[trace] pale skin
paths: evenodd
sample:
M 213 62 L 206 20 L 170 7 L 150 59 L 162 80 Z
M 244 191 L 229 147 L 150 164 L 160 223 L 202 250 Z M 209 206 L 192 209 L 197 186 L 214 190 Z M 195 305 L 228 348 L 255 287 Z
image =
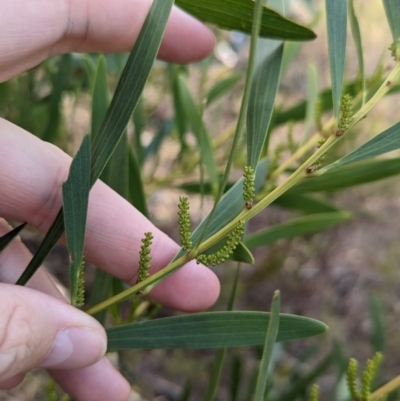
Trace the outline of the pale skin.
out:
M 103 328 L 91 317 L 67 304 L 44 270 L 37 272 L 27 287 L 13 286 L 32 256 L 17 238 L 0 256 L 0 389 L 11 388 L 20 383 L 27 372 L 38 367 L 45 367 L 64 390 L 80 401 L 127 401 L 130 393 L 130 385 L 105 358 L 106 338 Z M 14 0 L 0 3 L 0 82 L 5 81 L 35 66 L 50 56 L 70 52 L 117 52 L 128 51 L 133 47 L 152 0 Z M 0 119 L 0 237 L 10 229 L 6 221 L 26 222 L 44 233 L 48 230 L 61 205 L 61 183 L 66 180 L 71 158 L 53 145 L 46 143 L 4 119 Z M 90 196 L 85 254 L 88 261 L 130 284 L 135 284 L 140 240 L 144 232 L 152 231 L 154 236 L 152 251 L 152 271 L 159 270 L 167 264 L 180 247 L 160 231 L 129 204 L 101 182 L 96 182 Z M 189 312 L 205 309 L 214 303 L 219 293 L 219 283 L 215 275 L 204 266 L 189 263 L 153 290 L 151 296 L 166 306 Z M 170 17 L 159 54 L 160 59 L 181 63 L 200 60 L 212 52 L 214 37 L 207 28 L 175 7 Z

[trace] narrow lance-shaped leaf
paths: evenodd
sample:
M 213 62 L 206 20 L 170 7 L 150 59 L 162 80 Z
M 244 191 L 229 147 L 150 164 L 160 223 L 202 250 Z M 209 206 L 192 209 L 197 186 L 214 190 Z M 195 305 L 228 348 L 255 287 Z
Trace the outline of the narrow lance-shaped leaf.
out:
M 218 99 L 226 93 L 238 82 L 242 75 L 242 74 L 238 73 L 234 73 L 223 79 L 219 81 L 211 88 L 206 97 L 206 98 L 205 102 L 207 106 L 209 105 Z
M 338 120 L 340 108 L 340 103 L 341 99 L 345 65 L 346 46 L 347 34 L 347 5 L 346 0 L 325 0 L 328 40 L 328 45 L 331 81 L 332 85 L 333 109 L 336 120 Z
M 49 142 L 54 143 L 57 139 L 60 128 L 60 126 L 62 115 L 60 110 L 63 92 L 66 88 L 69 76 L 70 76 L 71 60 L 71 54 L 66 54 L 61 56 L 59 62 L 58 71 L 52 79 L 52 91 L 50 97 L 48 116 L 48 121 L 42 136 L 42 139 Z
M 343 166 L 335 171 L 329 171 L 323 175 L 304 180 L 289 190 L 286 194 L 292 196 L 305 192 L 328 191 L 334 191 L 386 178 L 400 174 L 400 158 L 395 159 L 381 160 L 374 160 L 351 164 L 352 165 Z
M 200 149 L 201 159 L 207 169 L 213 187 L 216 192 L 219 184 L 219 179 L 214 158 L 213 150 L 211 146 L 211 141 L 203 121 L 198 107 L 197 107 L 191 94 L 183 74 L 179 74 L 177 78 L 177 83 L 180 96 L 184 110 L 186 115 L 186 119 L 196 137 Z
M 368 141 L 352 152 L 333 163 L 327 166 L 322 170 L 323 172 L 332 170 L 347 164 L 353 163 L 377 156 L 396 150 L 400 148 L 400 122 L 397 123 Z
M 128 193 L 128 140 L 126 130 L 117 146 L 109 161 L 107 169 L 107 175 L 106 184 L 123 197 L 127 199 Z
M 204 0 L 200 1 L 186 0 L 176 0 L 177 5 L 195 16 L 202 21 L 214 24 L 223 29 L 234 30 L 238 30 L 250 34 L 252 26 L 253 16 L 254 1 L 250 0 Z M 289 20 L 269 8 L 264 6 L 260 30 L 260 36 L 286 40 L 301 41 L 314 39 L 315 35 L 312 31 Z
M 321 213 L 338 212 L 339 210 L 336 206 L 324 200 L 322 200 L 314 196 L 307 194 L 291 194 L 285 193 L 277 199 L 272 203 L 291 210 L 295 210 L 302 211 L 308 213 Z
M 252 167 L 256 168 L 266 137 L 268 128 L 271 118 L 278 86 L 279 82 L 280 70 L 284 45 L 280 45 L 277 49 L 272 52 L 260 65 L 254 75 L 251 88 L 250 100 L 247 112 L 247 151 L 248 149 L 247 164 Z
M 92 155 L 92 184 L 96 181 L 122 136 L 132 113 L 136 106 L 149 76 L 154 60 L 157 54 L 169 15 L 173 4 L 173 0 L 155 0 L 152 5 L 142 29 L 120 79 L 115 93 L 106 115 L 93 144 Z
M 111 293 L 111 289 L 113 278 L 114 277 L 102 270 L 96 269 L 95 277 L 92 285 L 91 294 L 89 301 L 89 306 L 95 305 L 101 302 L 109 297 Z M 105 309 L 92 316 L 102 324 L 104 323 L 107 313 L 107 309 Z
M 63 195 L 64 212 L 65 228 L 70 264 L 71 305 L 76 305 L 77 301 L 79 274 L 83 256 L 89 193 L 90 191 L 90 140 L 89 136 L 85 136 L 78 152 L 72 162 L 69 175 L 67 180 L 63 185 L 62 191 Z
M 21 230 L 25 227 L 27 223 L 25 223 L 20 225 L 1 237 L 0 238 L 0 253 L 10 244 L 13 239 L 17 237 Z
M 93 81 L 92 109 L 91 124 L 91 137 L 93 141 L 102 123 L 107 111 L 110 102 L 109 97 L 107 81 L 107 65 L 105 57 L 101 55 L 98 60 L 95 70 Z M 109 297 L 111 292 L 112 276 L 100 269 L 96 269 L 94 280 L 92 284 L 89 302 L 91 306 L 100 302 Z M 94 316 L 100 323 L 104 323 L 106 316 L 107 310 L 104 310 Z M 109 177 L 108 170 L 109 163 L 102 172 L 101 179 L 108 184 L 108 179 Z
M 290 386 L 288 386 L 285 392 L 280 396 L 279 401 L 293 401 L 297 399 L 299 394 L 303 394 L 311 384 L 315 382 L 317 378 L 321 377 L 324 372 L 332 365 L 335 355 L 336 349 L 333 349 L 331 353 L 327 356 L 312 369 L 304 375 L 302 376 Z
M 140 165 L 132 148 L 129 146 L 128 152 L 129 172 L 129 192 L 128 197 L 130 201 L 135 207 L 135 208 L 141 212 L 144 216 L 149 217 L 145 193 L 144 191 L 142 178 Z
M 158 152 L 163 142 L 171 133 L 173 129 L 174 123 L 175 122 L 171 119 L 164 122 L 158 131 L 155 135 L 153 139 L 147 147 L 145 148 L 144 153 L 144 160 L 145 160 L 152 155 L 156 155 Z
M 222 348 L 217 350 L 214 363 L 211 371 L 210 376 L 203 400 L 206 401 L 214 401 L 216 395 L 222 372 L 227 350 L 226 348 Z M 237 290 L 240 273 L 240 265 L 238 262 L 236 269 L 236 273 L 234 278 L 231 293 L 228 302 L 227 310 L 232 311 L 234 306 L 234 302 L 236 297 Z
M 251 249 L 257 247 L 273 243 L 284 238 L 292 238 L 298 236 L 314 233 L 321 231 L 332 226 L 348 220 L 351 218 L 351 214 L 347 212 L 333 212 L 331 213 L 319 213 L 291 219 L 281 224 L 275 225 L 251 234 L 245 238 L 245 245 Z
M 396 49 L 397 59 L 400 55 L 400 23 L 399 25 L 400 17 L 400 2 L 397 0 L 383 0 L 385 10 L 387 19 L 392 33 L 393 39 Z
M 276 341 L 277 335 L 279 330 L 280 310 L 280 292 L 276 291 L 273 298 L 271 309 L 271 314 L 269 322 L 265 339 L 264 348 L 262 358 L 260 364 L 258 376 L 256 386 L 254 401 L 264 401 L 264 395 L 266 387 L 268 376 L 268 370 L 270 362 L 272 358 L 273 347 Z
M 110 157 L 123 134 L 130 117 L 140 97 L 151 70 L 152 65 L 157 54 L 169 15 L 173 4 L 173 0 L 154 0 L 140 33 L 122 74 L 112 101 L 104 120 L 96 136 L 92 147 L 91 170 L 91 185 L 93 185 L 100 175 Z M 57 242 L 64 230 L 63 212 L 61 209 L 39 248 L 17 283 L 22 286 L 30 279 Z
M 108 348 L 113 350 L 130 348 L 135 349 L 157 349 L 174 348 L 193 349 L 233 347 L 260 345 L 265 342 L 265 335 L 270 318 L 270 314 L 265 312 L 235 312 L 209 312 L 190 315 L 184 315 L 152 320 L 110 328 L 106 330 L 108 338 Z M 324 323 L 312 319 L 294 315 L 280 314 L 280 323 L 276 341 L 289 341 L 317 335 L 325 332 L 327 328 Z
M 97 133 L 106 114 L 109 103 L 109 98 L 107 80 L 107 68 L 105 56 L 101 55 L 98 60 L 95 73 L 93 89 L 92 102 L 91 130 L 91 138 L 92 143 Z
M 370 340 L 371 346 L 374 352 L 383 352 L 385 343 L 385 329 L 383 319 L 385 315 L 381 305 L 376 296 L 371 292 L 368 298 L 370 315 L 370 322 L 371 326 L 370 333 Z
M 362 82 L 363 102 L 364 105 L 366 98 L 366 81 L 365 72 L 363 51 L 361 35 L 360 29 L 357 17 L 355 13 L 354 6 L 354 0 L 348 0 L 348 6 L 349 20 L 352 33 L 356 49 L 359 66 L 359 78 Z

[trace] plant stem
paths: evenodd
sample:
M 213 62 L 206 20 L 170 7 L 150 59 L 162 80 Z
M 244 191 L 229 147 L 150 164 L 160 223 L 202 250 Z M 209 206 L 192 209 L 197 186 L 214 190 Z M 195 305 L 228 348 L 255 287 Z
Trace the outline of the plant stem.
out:
M 371 401 L 377 401 L 380 399 L 382 399 L 390 393 L 400 387 L 400 376 L 398 376 L 393 379 L 375 391 L 371 394 Z

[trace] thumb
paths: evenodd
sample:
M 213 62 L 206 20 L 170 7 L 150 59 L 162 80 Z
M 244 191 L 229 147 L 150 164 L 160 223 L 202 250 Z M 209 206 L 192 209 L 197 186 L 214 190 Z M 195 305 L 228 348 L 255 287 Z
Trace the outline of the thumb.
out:
M 5 284 L 0 284 L 0 382 L 4 382 L 13 377 L 37 367 L 63 369 L 81 368 L 94 364 L 105 354 L 107 343 L 106 335 L 103 328 L 97 321 L 81 311 L 48 295 L 28 288 Z

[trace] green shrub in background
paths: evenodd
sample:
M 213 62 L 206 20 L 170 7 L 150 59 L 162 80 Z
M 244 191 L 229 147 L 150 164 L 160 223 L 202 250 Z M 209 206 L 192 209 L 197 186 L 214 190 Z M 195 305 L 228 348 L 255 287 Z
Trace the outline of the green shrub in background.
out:
M 110 76 L 105 57 L 66 55 L 41 67 L 46 72 L 37 78 L 34 70 L 0 86 L 0 96 L 4 109 L 2 113 L 22 127 L 37 133 L 41 138 L 63 146 L 61 102 L 63 92 L 71 90 L 76 96 L 85 91 L 92 92 L 92 127 L 90 135 L 86 136 L 72 163 L 68 180 L 63 185 L 64 205 L 36 253 L 17 284 L 24 285 L 36 271 L 65 231 L 70 261 L 71 303 L 76 306 L 83 305 L 83 254 L 88 197 L 91 188 L 99 177 L 148 217 L 147 202 L 143 185 L 144 166 L 150 155 L 156 155 L 166 137 L 175 131 L 180 149 L 179 159 L 175 164 L 168 184 L 213 200 L 215 205 L 193 232 L 188 198 L 181 196 L 177 208 L 182 249 L 166 267 L 153 275 L 147 274 L 151 261 L 151 233 L 143 233 L 138 283 L 130 288 L 103 272 L 97 271 L 86 311 L 104 324 L 108 314 L 115 325 L 107 329 L 110 352 L 125 349 L 193 349 L 218 348 L 208 388 L 204 390 L 204 400 L 215 400 L 227 347 L 263 346 L 260 363 L 249 386 L 247 400 L 292 400 L 301 397 L 318 400 L 318 389 L 311 384 L 331 366 L 339 367 L 338 382 L 343 379 L 345 370 L 339 349 L 335 347 L 313 370 L 302 376 L 292 375 L 287 387 L 281 391 L 273 386 L 274 342 L 297 340 L 323 333 L 327 329 L 323 323 L 309 318 L 280 313 L 280 292 L 276 292 L 269 312 L 233 311 L 241 263 L 254 263 L 252 249 L 286 238 L 316 232 L 349 219 L 351 214 L 315 197 L 315 192 L 337 190 L 389 177 L 400 173 L 399 158 L 375 158 L 400 148 L 400 121 L 349 153 L 328 164 L 324 159 L 328 151 L 346 138 L 347 134 L 385 96 L 398 90 L 400 77 L 400 3 L 395 0 L 382 0 L 393 37 L 388 41 L 395 65 L 386 77 L 380 68 L 371 78 L 365 75 L 361 38 L 352 0 L 326 0 L 326 10 L 331 89 L 320 93 L 312 86 L 307 100 L 285 111 L 274 106 L 284 61 L 295 51 L 283 41 L 308 41 L 316 37 L 311 30 L 287 19 L 256 0 L 205 0 L 200 3 L 187 0 L 176 0 L 176 4 L 202 20 L 226 29 L 241 30 L 251 35 L 249 55 L 240 110 L 232 135 L 231 148 L 222 161 L 218 156 L 224 136 L 211 137 L 203 117 L 205 110 L 218 98 L 227 94 L 239 80 L 235 73 L 217 82 L 198 103 L 189 86 L 187 69 L 174 65 L 163 66 L 168 77 L 174 106 L 174 118 L 163 124 L 148 146 L 143 146 L 143 129 L 147 122 L 140 100 L 160 44 L 173 0 L 155 0 L 135 46 L 127 60 L 111 101 L 108 97 L 109 84 L 120 72 L 124 56 L 109 57 Z M 209 312 L 155 319 L 137 312 L 142 298 L 155 286 L 187 262 L 194 259 L 212 267 L 229 259 L 239 263 L 226 312 Z M 373 383 L 381 357 L 377 354 L 367 365 L 358 388 L 356 363 L 351 359 L 347 373 L 348 391 L 343 399 L 370 401 L 385 397 L 400 385 L 398 378 L 372 393 Z M 246 233 L 246 223 L 272 203 L 308 213 L 253 233 Z M 357 48 L 359 71 L 356 81 L 346 82 L 345 63 L 348 22 Z M 276 38 L 276 44 L 256 66 L 258 36 Z M 289 128 L 287 141 L 272 152 L 269 145 L 276 128 L 284 124 Z M 372 301 L 371 314 L 377 333 L 375 338 L 376 350 L 380 350 L 382 333 L 379 312 Z M 306 134 L 300 143 L 295 143 L 290 130 L 291 124 L 305 121 Z M 242 377 L 232 368 L 231 400 L 236 400 Z M 0 239 L 0 251 L 21 231 L 21 226 Z M 128 319 L 124 321 L 118 304 L 129 300 L 131 309 Z M 132 119 L 135 129 L 134 141 L 129 140 L 126 128 Z M 200 170 L 198 181 L 178 183 L 177 178 L 191 177 Z M 234 183 L 231 172 L 234 167 L 243 171 L 243 177 Z M 193 132 L 196 143 L 195 148 L 188 143 L 188 132 Z M 205 77 L 208 68 L 205 62 L 200 73 Z M 282 152 L 290 152 L 289 158 L 282 162 Z M 53 89 L 49 94 L 45 89 L 50 83 Z M 316 133 L 309 135 L 315 125 Z

